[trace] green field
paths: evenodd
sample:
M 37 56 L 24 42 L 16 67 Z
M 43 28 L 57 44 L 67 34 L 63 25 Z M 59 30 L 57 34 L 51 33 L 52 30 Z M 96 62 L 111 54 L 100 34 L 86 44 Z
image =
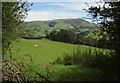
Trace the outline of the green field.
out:
M 59 57 L 62 57 L 65 52 L 68 53 L 72 53 L 74 49 L 78 47 L 78 45 L 70 44 L 68 44 L 60 42 L 51 41 L 46 39 L 38 40 L 31 40 L 19 39 L 19 42 L 15 42 L 13 46 L 13 59 L 16 59 L 17 62 L 23 62 L 25 64 L 26 68 L 26 75 L 28 79 L 33 80 L 40 80 L 40 78 L 34 74 L 37 72 L 44 74 L 42 75 L 47 75 L 46 68 L 50 68 L 49 69 L 52 73 L 52 74 L 50 79 L 53 80 L 73 81 L 81 81 L 100 80 L 104 80 L 102 76 L 104 76 L 102 70 L 97 68 L 88 68 L 80 66 L 71 66 L 57 65 L 49 64 L 54 61 Z M 82 45 L 80 45 L 80 49 L 83 50 L 88 48 L 88 46 Z M 38 44 L 37 45 L 37 46 L 34 45 Z M 94 49 L 93 46 L 92 49 Z
M 13 51 L 15 52 L 13 52 L 14 54 L 12 55 L 17 55 L 17 57 L 19 56 L 23 56 L 27 54 L 29 54 L 33 57 L 31 58 L 34 58 L 36 62 L 37 65 L 37 63 L 42 64 L 44 64 L 42 63 L 46 64 L 52 61 L 53 61 L 58 57 L 62 56 L 64 53 L 65 52 L 70 52 L 68 53 L 72 52 L 72 51 L 76 46 L 77 48 L 77 45 L 69 44 L 61 43 L 48 40 L 45 39 L 41 40 L 27 40 L 23 39 L 21 40 L 19 41 L 21 42 L 17 42 L 14 46 Z M 34 46 L 37 44 L 37 47 Z

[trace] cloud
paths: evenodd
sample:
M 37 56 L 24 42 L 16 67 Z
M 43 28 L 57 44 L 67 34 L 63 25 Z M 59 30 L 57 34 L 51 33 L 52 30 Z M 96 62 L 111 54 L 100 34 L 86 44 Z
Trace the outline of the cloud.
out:
M 92 2 L 87 2 L 87 4 L 84 2 L 76 2 L 78 3 L 74 2 L 75 3 L 50 3 L 46 5 L 55 6 L 59 6 L 61 9 L 58 10 L 65 11 L 63 10 L 72 11 L 80 11 L 84 9 L 88 9 L 88 5 L 91 6 L 98 6 L 98 4 L 96 2 L 92 3 L 94 2 L 90 3 Z M 99 5 L 102 5 L 104 3 L 99 3 Z
M 61 10 L 81 10 L 87 7 L 87 5 L 83 2 L 84 3 L 77 2 L 79 3 L 74 2 L 76 3 L 70 3 L 66 2 L 68 3 L 52 3 L 46 4 L 52 6 L 57 6 L 61 7 Z
M 29 13 L 28 11 L 28 15 L 26 19 L 24 20 L 27 21 L 32 21 L 41 20 L 43 21 L 48 20 L 59 19 L 74 18 L 80 18 L 87 17 L 87 15 L 86 11 L 81 10 L 88 7 L 87 6 L 84 2 L 80 3 L 50 3 L 46 2 L 48 3 L 38 3 L 34 5 L 36 5 L 33 10 L 32 9 Z M 94 4 L 94 6 L 98 4 L 94 3 L 87 3 L 91 6 L 91 5 L 93 6 Z M 36 10 L 37 9 L 39 10 Z
M 101 0 L 27 0 L 30 2 L 92 2 L 99 1 Z
M 44 11 L 31 11 L 27 13 L 29 14 L 28 15 L 26 19 L 24 20 L 26 21 L 30 21 L 43 20 L 49 20 L 52 14 L 50 13 L 52 12 Z
M 24 20 L 27 21 L 34 21 L 39 20 L 43 21 L 47 20 L 60 19 L 74 18 L 79 18 L 83 16 L 84 15 L 82 15 L 79 13 L 75 12 L 71 12 L 59 11 L 32 11 L 28 12 L 28 15 L 26 19 Z
M 72 3 L 68 4 L 65 6 L 63 7 L 67 10 L 79 11 L 87 7 L 88 6 L 84 3 Z

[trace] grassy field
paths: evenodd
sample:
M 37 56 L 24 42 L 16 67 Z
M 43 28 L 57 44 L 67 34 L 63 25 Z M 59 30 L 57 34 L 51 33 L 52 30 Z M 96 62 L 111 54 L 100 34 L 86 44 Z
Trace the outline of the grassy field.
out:
M 97 68 L 88 68 L 80 66 L 71 66 L 57 65 L 49 64 L 54 61 L 59 57 L 62 57 L 65 52 L 70 53 L 72 53 L 74 49 L 78 47 L 78 45 L 70 44 L 68 44 L 60 42 L 51 41 L 46 39 L 38 40 L 30 40 L 20 39 L 19 42 L 15 42 L 13 46 L 13 59 L 16 59 L 17 62 L 23 62 L 25 65 L 26 70 L 25 68 L 26 75 L 29 80 L 43 80 L 34 74 L 37 73 L 35 72 L 40 73 L 45 76 L 49 76 L 47 75 L 50 74 L 49 79 L 54 80 L 72 81 L 85 81 L 104 80 L 103 77 L 104 76 L 102 70 Z M 81 50 L 87 49 L 89 47 L 87 46 L 82 45 L 80 46 Z M 94 49 L 93 46 L 92 49 Z M 35 46 L 36 45 L 38 46 Z
M 34 58 L 36 62 L 37 65 L 37 63 L 42 64 L 47 64 L 52 61 L 53 61 L 58 57 L 62 56 L 64 53 L 65 52 L 72 52 L 72 50 L 76 47 L 78 46 L 76 45 L 68 44 L 56 42 L 44 39 L 42 40 L 28 40 L 22 39 L 22 40 L 14 45 L 13 52 L 16 57 L 17 54 L 17 58 L 19 56 L 23 56 L 27 54 L 31 55 L 33 59 Z M 36 43 L 37 45 L 35 48 Z

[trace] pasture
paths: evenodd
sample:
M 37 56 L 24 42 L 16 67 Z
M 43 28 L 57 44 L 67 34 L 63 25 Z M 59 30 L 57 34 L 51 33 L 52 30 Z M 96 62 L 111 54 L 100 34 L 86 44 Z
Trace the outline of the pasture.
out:
M 41 78 L 38 77 L 40 76 L 36 76 L 36 73 L 40 73 L 44 76 L 48 76 L 50 80 L 55 80 L 60 81 L 58 80 L 69 81 L 83 81 L 100 80 L 104 80 L 105 78 L 103 74 L 104 74 L 102 70 L 103 69 L 93 68 L 88 68 L 81 66 L 77 66 L 69 65 L 71 66 L 66 66 L 59 64 L 61 65 L 54 65 L 49 63 L 51 63 L 57 59 L 58 57 L 62 57 L 64 53 L 72 53 L 74 49 L 78 47 L 78 45 L 70 44 L 68 44 L 60 42 L 51 41 L 46 39 L 38 40 L 33 40 L 19 39 L 19 42 L 14 42 L 14 44 L 12 50 L 13 59 L 17 61 L 17 63 L 23 63 L 25 66 L 25 71 L 24 69 L 27 79 L 32 80 L 45 80 Z M 79 46 L 81 51 L 85 51 L 83 50 L 86 49 L 90 48 L 89 46 L 81 45 Z M 91 47 L 91 49 L 95 49 L 94 47 Z M 98 50 L 104 50 L 102 49 L 96 49 Z

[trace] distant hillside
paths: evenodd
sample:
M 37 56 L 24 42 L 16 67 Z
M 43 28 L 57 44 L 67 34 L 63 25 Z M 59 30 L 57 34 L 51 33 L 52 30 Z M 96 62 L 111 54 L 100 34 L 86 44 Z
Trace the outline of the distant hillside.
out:
M 25 22 L 20 26 L 23 27 L 24 27 L 24 29 L 32 30 L 36 30 L 37 32 L 37 34 L 45 35 L 46 33 L 47 32 L 51 32 L 53 30 L 68 29 L 77 29 L 77 30 L 81 29 L 85 29 L 88 28 L 86 29 L 94 28 L 98 25 L 89 22 L 85 20 L 78 18 L 80 19 L 60 19 L 56 20 L 42 21 L 37 21 Z

